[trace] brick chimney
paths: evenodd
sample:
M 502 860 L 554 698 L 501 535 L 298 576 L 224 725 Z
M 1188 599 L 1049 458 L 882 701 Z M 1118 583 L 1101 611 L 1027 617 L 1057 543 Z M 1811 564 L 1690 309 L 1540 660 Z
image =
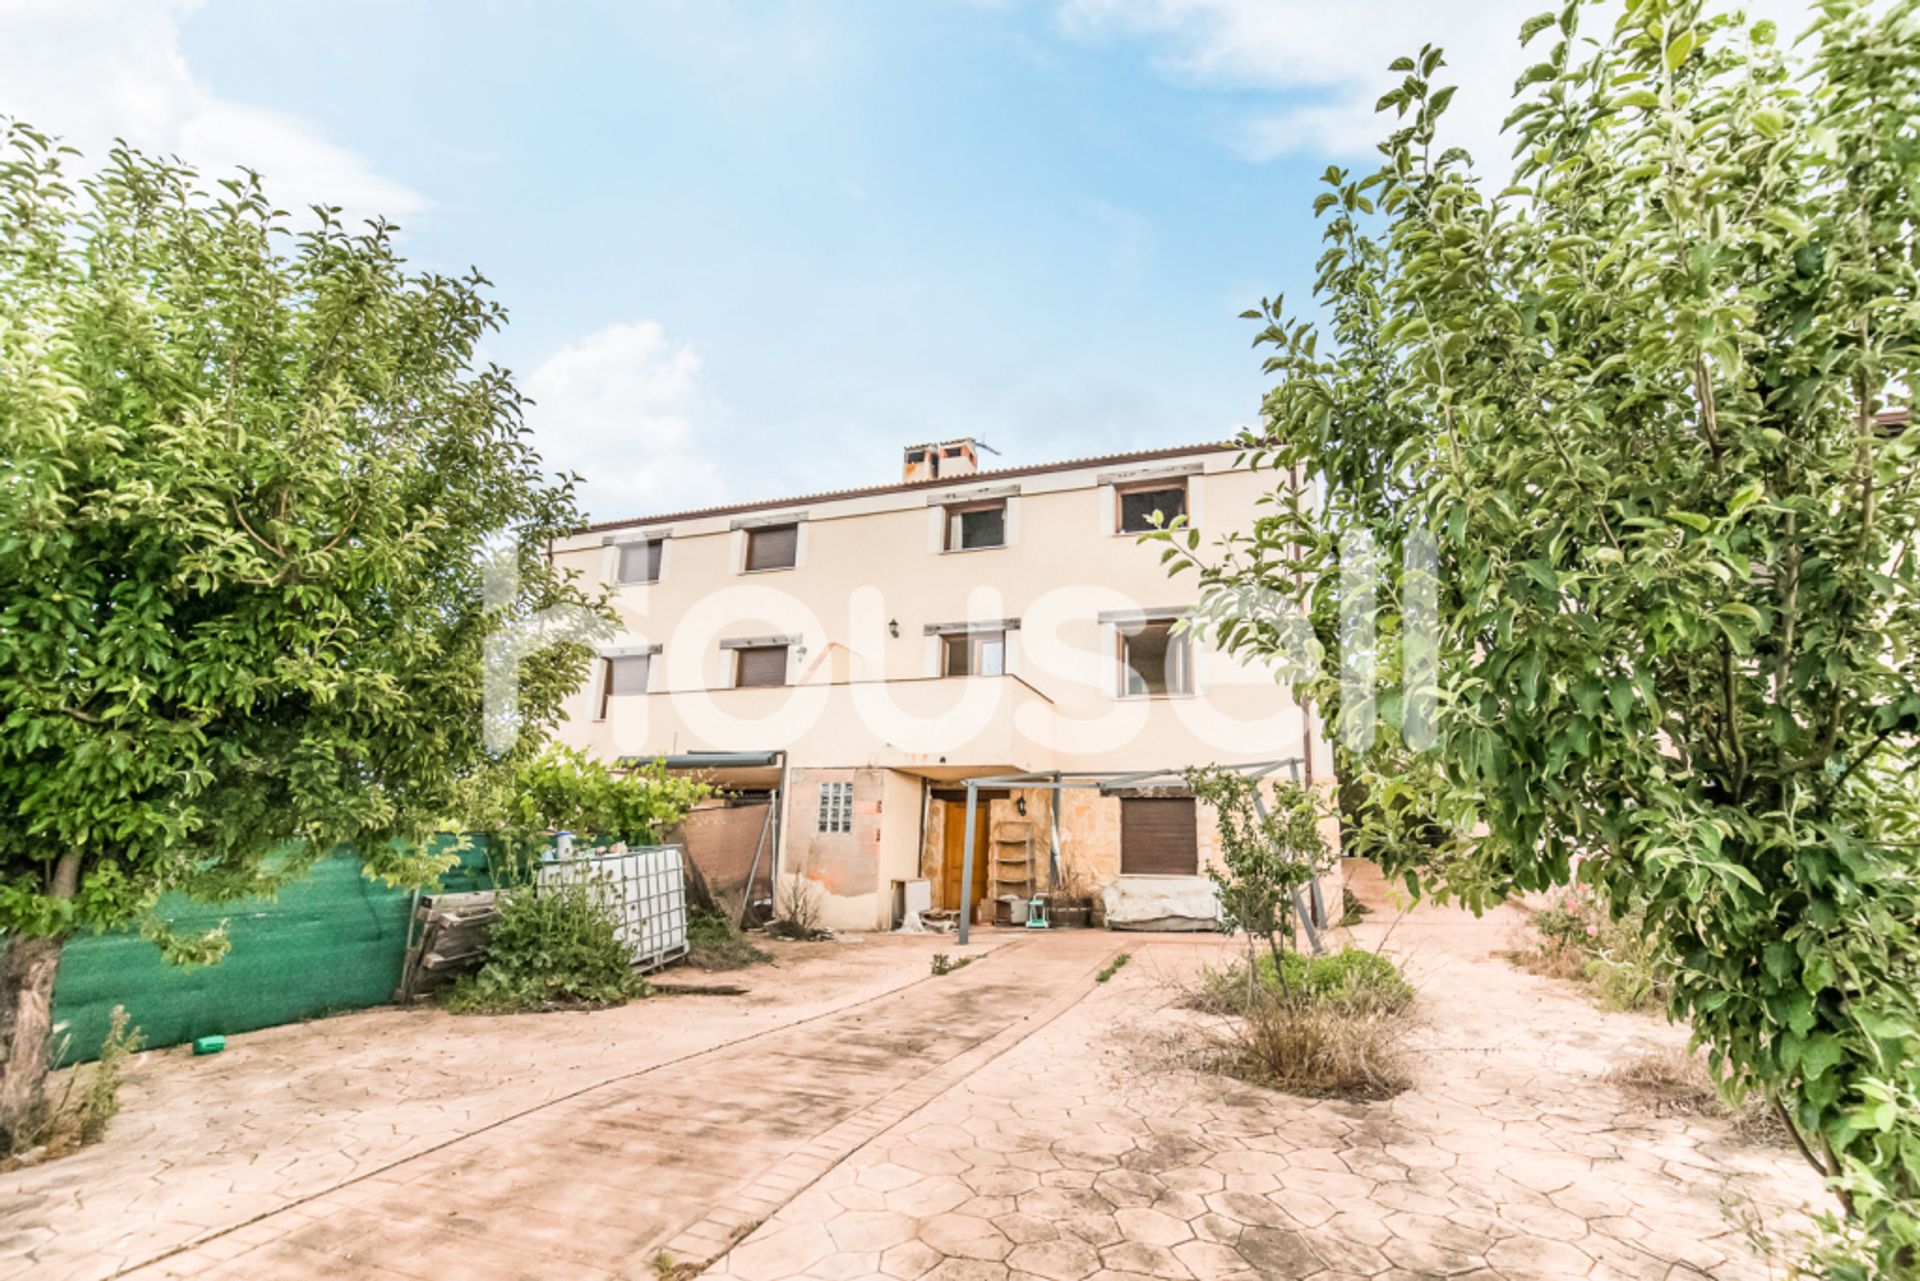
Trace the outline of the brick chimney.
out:
M 904 452 L 903 480 L 908 484 L 938 479 L 954 479 L 974 474 L 979 468 L 975 439 L 971 438 L 959 438 L 947 441 L 909 446 Z

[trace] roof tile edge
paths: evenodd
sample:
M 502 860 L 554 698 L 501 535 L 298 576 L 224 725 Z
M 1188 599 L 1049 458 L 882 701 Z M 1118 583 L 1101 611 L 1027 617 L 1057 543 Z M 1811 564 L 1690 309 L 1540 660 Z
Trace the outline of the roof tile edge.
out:
M 945 484 L 948 488 L 999 479 L 1105 466 L 1117 463 L 1147 461 L 1193 454 L 1237 451 L 1244 447 L 1236 441 L 1221 441 L 1082 458 L 1039 464 L 977 471 L 963 477 L 932 478 L 911 482 L 900 482 L 654 514 L 588 524 L 574 531 L 575 535 L 597 533 L 665 522 L 736 515 L 745 512 L 935 488 Z

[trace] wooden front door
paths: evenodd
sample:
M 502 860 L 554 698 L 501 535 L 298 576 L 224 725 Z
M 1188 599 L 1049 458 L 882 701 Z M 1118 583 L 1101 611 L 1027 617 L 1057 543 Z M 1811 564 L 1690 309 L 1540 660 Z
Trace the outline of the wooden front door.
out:
M 941 802 L 944 806 L 944 839 L 941 882 L 942 888 L 941 906 L 946 910 L 959 911 L 963 909 L 960 892 L 964 853 L 966 805 L 962 802 Z M 976 808 L 976 826 L 974 848 L 974 903 L 984 902 L 988 886 L 987 855 L 988 847 L 989 805 L 983 800 Z

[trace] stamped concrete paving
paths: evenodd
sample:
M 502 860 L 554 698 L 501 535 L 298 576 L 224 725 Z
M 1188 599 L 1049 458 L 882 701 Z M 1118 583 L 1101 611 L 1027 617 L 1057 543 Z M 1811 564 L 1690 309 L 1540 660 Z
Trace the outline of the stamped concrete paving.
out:
M 45 1281 L 96 1281 L 378 1172 L 613 1079 L 656 1070 L 679 1072 L 693 1057 L 730 1044 L 749 1054 L 760 1035 L 846 1011 L 926 978 L 932 951 L 959 952 L 950 939 L 885 938 L 849 944 L 771 944 L 780 964 L 703 980 L 737 982 L 752 989 L 740 997 L 690 996 L 643 1002 L 612 1011 L 503 1018 L 455 1018 L 431 1009 L 378 1010 L 233 1037 L 225 1054 L 197 1060 L 181 1049 L 140 1055 L 123 1091 L 124 1109 L 103 1143 L 48 1165 L 0 1174 L 0 1276 Z M 990 939 L 966 950 L 985 954 L 1005 940 Z M 671 982 L 700 982 L 704 976 L 675 972 Z
M 1763 1276 L 1721 1203 L 1750 1204 L 1778 1231 L 1816 1190 L 1787 1154 L 1737 1145 L 1716 1121 L 1654 1117 L 1599 1079 L 1607 1067 L 1680 1034 L 1643 1017 L 1601 1014 L 1570 988 L 1522 974 L 1492 956 L 1510 925 L 1424 910 L 1398 923 L 1385 911 L 1357 931 L 1364 942 L 1386 933 L 1420 988 L 1419 1086 L 1392 1102 L 1367 1105 L 1297 1100 L 1189 1071 L 1181 1054 L 1203 1030 L 1171 1004 L 1175 984 L 1223 944 L 1082 933 L 1019 940 L 957 974 L 926 980 L 927 955 L 952 941 L 881 939 L 852 947 L 790 950 L 782 971 L 754 971 L 752 998 L 681 998 L 592 1015 L 477 1021 L 399 1010 L 256 1035 L 225 1063 L 159 1056 L 109 1143 L 65 1162 L 0 1177 L 0 1275 L 464 1278 L 655 1276 L 655 1264 L 714 1262 L 713 1277 L 1130 1278 L 1466 1276 L 1488 1278 Z M 1091 975 L 1120 946 L 1136 959 L 1105 986 Z
M 1600 1079 L 1608 1066 L 1679 1036 L 1645 1017 L 1602 1014 L 1571 989 L 1522 974 L 1488 953 L 1511 922 L 1426 909 L 1398 925 L 1391 946 L 1406 962 L 1423 996 L 1417 1087 L 1387 1103 L 1296 1100 L 1182 1070 L 1175 1055 L 1204 1031 L 1166 1002 L 1174 985 L 1220 946 L 1137 945 L 1138 959 L 1105 988 L 831 1171 L 718 1262 L 707 1275 L 739 1281 L 880 1277 L 941 1281 L 1301 1278 L 1399 1280 L 1446 1276 L 1491 1279 L 1769 1277 L 1727 1207 L 1757 1212 L 1774 1232 L 1791 1232 L 1817 1187 L 1791 1155 L 1737 1144 L 1719 1122 L 1655 1117 Z M 1391 921 L 1354 931 L 1377 943 Z

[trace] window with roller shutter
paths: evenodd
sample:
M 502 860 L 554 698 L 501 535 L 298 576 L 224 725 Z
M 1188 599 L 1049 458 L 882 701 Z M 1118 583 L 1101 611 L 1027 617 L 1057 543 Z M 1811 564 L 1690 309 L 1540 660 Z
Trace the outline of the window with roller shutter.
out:
M 748 530 L 745 570 L 751 571 L 790 568 L 797 564 L 797 523 L 762 527 Z
M 735 649 L 735 687 L 759 687 L 782 686 L 787 685 L 788 647 L 782 645 L 746 647 Z
M 605 659 L 602 683 L 602 693 L 599 717 L 603 719 L 607 716 L 609 700 L 614 697 L 647 693 L 650 670 L 650 655 L 625 655 Z
M 621 544 L 618 549 L 617 579 L 620 584 L 648 584 L 658 582 L 661 574 L 664 546 L 664 540 L 654 539 L 645 541 Z
M 1121 874 L 1126 875 L 1197 875 L 1199 870 L 1195 801 L 1191 798 L 1121 798 Z

